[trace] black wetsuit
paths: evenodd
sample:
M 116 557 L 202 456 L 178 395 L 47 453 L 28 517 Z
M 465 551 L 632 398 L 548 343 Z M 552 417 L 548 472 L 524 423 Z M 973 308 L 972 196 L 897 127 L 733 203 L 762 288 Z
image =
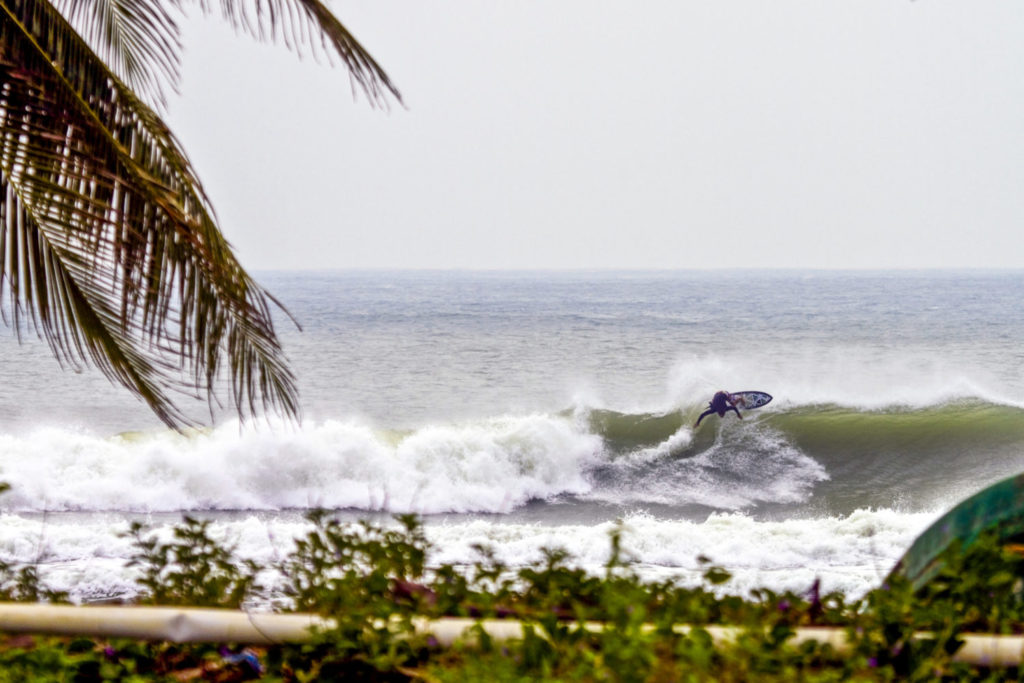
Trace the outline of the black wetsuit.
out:
M 731 396 L 728 392 L 722 391 L 718 391 L 709 403 L 709 409 L 700 415 L 694 427 L 699 425 L 703 418 L 716 412 L 720 417 L 724 417 L 725 413 L 729 410 L 736 412 L 737 416 L 742 420 L 742 416 L 731 400 Z

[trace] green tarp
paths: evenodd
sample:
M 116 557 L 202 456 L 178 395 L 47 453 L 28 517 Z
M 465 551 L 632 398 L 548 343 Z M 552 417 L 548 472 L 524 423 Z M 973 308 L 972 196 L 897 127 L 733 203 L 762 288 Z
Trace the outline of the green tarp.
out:
M 918 537 L 894 569 L 893 573 L 902 574 L 911 580 L 915 588 L 919 588 L 928 582 L 940 568 L 939 555 L 956 541 L 960 541 L 962 547 L 967 548 L 984 532 L 993 531 L 1003 544 L 1024 538 L 1024 474 L 1019 474 L 994 484 L 963 501 L 939 519 Z

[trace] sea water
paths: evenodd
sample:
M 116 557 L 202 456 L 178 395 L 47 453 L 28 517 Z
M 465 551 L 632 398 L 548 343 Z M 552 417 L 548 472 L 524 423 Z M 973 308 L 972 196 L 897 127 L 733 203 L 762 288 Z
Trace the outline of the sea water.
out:
M 257 276 L 303 327 L 279 319 L 280 335 L 299 382 L 304 418 L 299 426 L 270 419 L 242 425 L 220 410 L 213 427 L 184 435 L 165 430 L 137 401 L 93 371 L 61 370 L 41 341 L 0 338 L 0 479 L 13 487 L 0 497 L 0 560 L 35 564 L 48 584 L 82 601 L 134 596 L 128 525 L 139 520 L 163 534 L 186 514 L 212 520 L 211 532 L 243 556 L 272 567 L 309 528 L 304 514 L 315 507 L 336 510 L 344 517 L 390 523 L 392 513 L 416 512 L 425 520 L 432 562 L 468 566 L 477 559 L 475 544 L 489 545 L 512 567 L 539 559 L 544 547 L 563 547 L 581 567 L 598 572 L 608 556 L 610 531 L 623 528 L 623 544 L 642 576 L 697 582 L 703 555 L 734 574 L 725 590 L 741 594 L 755 587 L 804 591 L 815 581 L 854 598 L 879 583 L 920 531 L 952 505 L 986 485 L 1024 470 L 1024 272 L 836 272 L 814 271 L 660 272 L 370 272 L 262 273 Z M 776 398 L 765 408 L 692 424 L 716 390 L 765 390 Z

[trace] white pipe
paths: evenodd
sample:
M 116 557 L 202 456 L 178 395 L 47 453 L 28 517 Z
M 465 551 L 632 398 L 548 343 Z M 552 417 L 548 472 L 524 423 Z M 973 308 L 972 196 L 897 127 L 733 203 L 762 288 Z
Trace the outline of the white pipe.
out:
M 249 613 L 228 609 L 127 606 L 79 606 L 24 603 L 0 603 L 0 631 L 10 633 L 32 633 L 70 636 L 117 637 L 156 641 L 187 642 L 228 642 L 261 645 L 309 642 L 312 628 L 330 628 L 334 622 L 314 614 Z M 417 633 L 433 635 L 441 646 L 450 646 L 464 637 L 472 638 L 475 626 L 481 628 L 495 641 L 522 639 L 524 624 L 518 620 L 478 619 L 447 617 L 438 619 L 415 618 L 412 622 Z M 1024 636 L 987 634 L 961 634 L 964 644 L 953 656 L 953 661 L 992 667 L 1018 666 L 1024 658 Z M 850 653 L 849 643 L 844 629 L 837 627 L 800 627 L 786 643 L 795 646 L 810 641 L 830 644 L 839 655 Z M 713 641 L 719 644 L 734 641 L 745 629 L 732 626 L 704 626 Z M 600 622 L 585 622 L 584 629 L 599 631 L 605 626 Z M 695 627 L 681 625 L 674 627 L 678 633 L 687 633 Z M 536 631 L 543 636 L 543 628 L 534 623 Z M 918 638 L 927 638 L 929 634 L 921 633 Z
M 327 625 L 325 621 L 316 615 L 306 614 L 251 613 L 224 609 L 126 606 L 81 606 L 20 603 L 0 603 L 0 631 L 11 633 L 41 633 L 59 635 L 84 635 L 104 637 L 120 637 L 159 641 L 184 642 L 234 642 L 256 644 L 309 641 L 311 627 Z

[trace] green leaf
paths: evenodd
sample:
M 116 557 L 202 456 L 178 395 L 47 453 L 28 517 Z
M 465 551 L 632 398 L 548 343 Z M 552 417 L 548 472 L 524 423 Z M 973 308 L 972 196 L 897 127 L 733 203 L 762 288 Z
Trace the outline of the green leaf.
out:
M 275 333 L 271 312 L 272 298 L 245 273 L 217 226 L 209 200 L 179 144 L 159 117 L 116 76 L 50 3 L 39 0 L 5 0 L 0 7 L 0 297 L 6 296 L 12 314 L 9 321 L 20 335 L 23 324 L 32 326 L 64 365 L 92 364 L 142 399 L 168 426 L 190 424 L 170 396 L 182 392 L 214 402 L 218 375 L 228 374 L 231 398 L 242 416 L 271 409 L 298 418 L 297 389 Z

